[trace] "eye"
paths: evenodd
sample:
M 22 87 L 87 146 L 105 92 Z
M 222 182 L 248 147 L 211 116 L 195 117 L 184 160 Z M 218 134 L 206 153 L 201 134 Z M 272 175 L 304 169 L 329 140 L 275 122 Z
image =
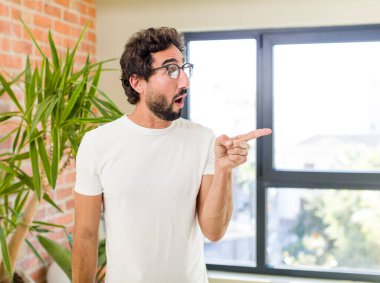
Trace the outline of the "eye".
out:
M 178 77 L 179 69 L 176 65 L 170 65 L 167 67 L 168 73 L 168 75 L 173 78 L 174 78 Z
M 189 78 L 191 77 L 192 73 L 193 66 L 190 64 L 188 63 L 184 65 L 183 68 L 184 71 L 188 77 Z

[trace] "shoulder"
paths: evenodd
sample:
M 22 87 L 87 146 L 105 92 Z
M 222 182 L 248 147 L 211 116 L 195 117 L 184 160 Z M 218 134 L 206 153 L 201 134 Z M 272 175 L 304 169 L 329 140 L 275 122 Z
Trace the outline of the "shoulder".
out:
M 202 125 L 191 121 L 183 118 L 179 118 L 177 121 L 177 125 L 182 128 L 191 129 L 189 130 L 207 131 L 212 131 L 212 130 Z
M 212 139 L 215 137 L 214 133 L 211 129 L 204 126 L 200 124 L 190 121 L 186 119 L 181 118 L 177 120 L 177 128 L 184 131 L 189 134 L 193 135 L 204 136 L 205 138 Z
M 97 143 L 98 142 L 116 138 L 120 133 L 123 133 L 122 129 L 123 125 L 121 116 L 113 121 L 99 126 L 89 131 L 85 134 L 84 139 L 90 140 Z

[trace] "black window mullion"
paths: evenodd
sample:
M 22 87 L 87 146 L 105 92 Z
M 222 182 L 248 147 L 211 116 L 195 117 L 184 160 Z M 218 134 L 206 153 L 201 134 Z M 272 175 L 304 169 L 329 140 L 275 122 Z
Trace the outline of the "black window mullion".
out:
M 269 186 L 294 187 L 324 188 L 345 189 L 371 189 L 380 190 L 380 174 L 376 173 L 354 173 L 350 172 L 344 173 L 315 172 L 275 171 L 269 173 L 267 180 Z
M 362 274 L 355 271 L 340 272 L 336 271 L 319 271 L 318 268 L 312 269 L 304 269 L 295 267 L 287 268 L 275 268 L 266 264 L 266 245 L 267 231 L 266 227 L 267 213 L 267 202 L 266 195 L 267 189 L 271 187 L 275 188 L 326 189 L 380 190 L 380 174 L 376 173 L 348 172 L 328 172 L 277 170 L 273 170 L 273 138 L 274 132 L 272 136 L 265 137 L 257 140 L 257 172 L 257 198 L 256 241 L 257 255 L 255 268 L 245 266 L 207 265 L 209 269 L 218 270 L 302 277 L 341 280 L 359 280 L 371 282 L 380 282 L 380 275 L 373 273 Z M 254 37 L 257 41 L 257 128 L 268 127 L 274 129 L 273 86 L 273 47 L 278 44 L 322 43 L 366 41 L 380 41 L 380 25 L 372 26 L 293 29 L 218 32 L 186 33 L 185 37 L 187 44 L 193 40 L 221 40 L 250 38 Z M 189 116 L 189 110 L 186 104 L 184 112 Z
M 256 192 L 257 196 L 256 207 L 257 212 L 256 215 L 256 240 L 256 249 L 257 253 L 256 260 L 257 264 L 256 267 L 258 272 L 262 272 L 265 270 L 266 254 L 266 197 L 264 180 L 265 181 L 266 170 L 264 161 L 268 157 L 266 152 L 264 152 L 264 145 L 262 138 L 256 141 L 257 174 L 256 172 L 257 180 L 257 188 Z M 257 44 L 257 95 L 256 99 L 257 103 L 257 128 L 271 127 L 271 123 L 268 122 L 265 116 L 267 112 L 264 111 L 265 105 L 265 93 L 263 90 L 263 86 L 265 85 L 263 73 L 264 66 L 263 51 L 263 37 L 261 33 L 258 39 Z M 267 143 L 270 139 L 270 137 L 265 137 Z
M 380 190 L 380 173 L 344 172 L 300 172 L 285 170 L 274 170 L 273 157 L 274 159 L 273 150 L 274 147 L 273 140 L 274 131 L 273 135 L 267 138 L 266 143 L 260 143 L 262 146 L 262 163 L 263 173 L 260 188 L 261 192 L 257 199 L 258 203 L 266 203 L 266 192 L 268 187 L 280 188 L 303 188 L 307 189 L 322 188 L 345 189 L 362 190 L 367 189 Z M 356 31 L 348 30 L 341 30 L 340 28 L 315 31 L 282 31 L 271 33 L 263 34 L 262 64 L 261 68 L 262 74 L 261 85 L 259 90 L 262 95 L 263 106 L 261 104 L 262 110 L 263 126 L 274 128 L 273 71 L 274 64 L 273 59 L 273 47 L 277 44 L 286 44 L 331 42 L 380 41 L 379 25 L 375 29 L 371 28 L 364 33 L 361 26 Z M 380 282 L 380 275 L 373 273 L 360 273 L 356 271 L 338 272 L 340 271 L 319 271 L 317 268 L 309 270 L 295 267 L 287 268 L 275 268 L 267 265 L 265 259 L 265 253 L 260 255 L 264 261 L 264 270 L 259 269 L 259 273 L 278 275 L 344 280 L 358 280 L 372 282 Z M 267 235 L 266 222 L 257 227 L 264 230 L 264 233 L 258 229 L 257 234 L 265 235 L 260 237 L 261 244 L 265 243 Z M 267 211 L 262 206 L 259 212 L 266 217 Z M 260 246 L 258 237 L 258 247 Z M 258 214 L 258 217 L 264 218 Z

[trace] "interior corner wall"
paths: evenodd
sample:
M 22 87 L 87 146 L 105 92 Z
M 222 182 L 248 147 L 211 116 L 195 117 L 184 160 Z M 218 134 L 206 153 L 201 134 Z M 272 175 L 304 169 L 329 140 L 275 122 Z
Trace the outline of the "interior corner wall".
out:
M 254 29 L 303 27 L 336 26 L 370 24 L 380 24 L 380 1 L 376 0 L 261 0 L 165 0 L 158 1 L 152 0 L 139 1 L 135 0 L 96 0 L 97 14 L 96 22 L 97 30 L 97 54 L 99 59 L 119 58 L 123 50 L 123 46 L 132 33 L 144 28 L 162 26 L 172 26 L 181 31 L 204 31 Z M 100 87 L 108 93 L 125 112 L 129 112 L 133 109 L 127 102 L 120 81 L 120 71 L 111 71 L 103 74 Z M 118 59 L 108 66 L 119 69 Z

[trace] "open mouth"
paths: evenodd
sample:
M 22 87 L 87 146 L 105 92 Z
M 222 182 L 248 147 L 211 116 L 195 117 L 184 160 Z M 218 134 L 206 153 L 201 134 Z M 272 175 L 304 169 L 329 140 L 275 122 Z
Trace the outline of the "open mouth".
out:
M 182 104 L 184 99 L 184 97 L 180 97 L 174 100 L 174 102 L 178 104 Z
M 174 100 L 174 103 L 177 107 L 182 108 L 184 107 L 184 100 L 186 95 L 182 95 Z
M 187 90 L 185 89 L 181 89 L 179 93 L 174 97 L 174 103 L 177 107 L 182 108 L 184 107 L 184 102 L 185 98 L 187 95 Z

